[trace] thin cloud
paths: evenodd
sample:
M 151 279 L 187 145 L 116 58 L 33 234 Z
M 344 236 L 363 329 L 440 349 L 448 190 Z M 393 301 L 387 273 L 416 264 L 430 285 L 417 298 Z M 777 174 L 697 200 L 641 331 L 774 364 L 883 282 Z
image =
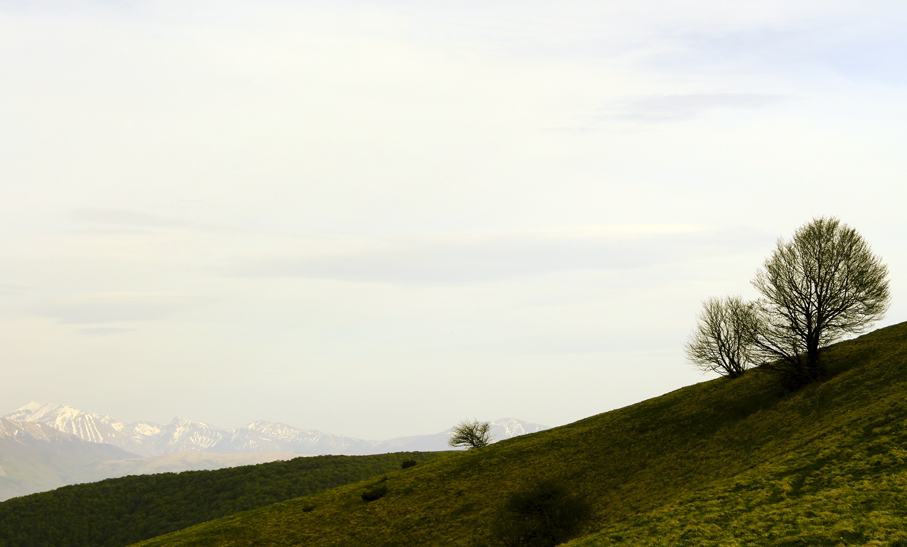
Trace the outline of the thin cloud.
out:
M 893 85 L 907 85 L 907 38 L 901 30 L 905 17 L 905 13 L 901 10 L 886 17 L 881 11 L 874 17 L 858 21 L 844 20 L 814 20 L 787 26 L 769 25 L 729 32 L 706 32 L 675 34 L 672 39 L 675 47 L 661 51 L 650 59 L 649 64 L 660 70 L 725 72 L 730 71 L 739 74 L 771 74 L 791 79 L 807 78 L 811 83 L 832 73 L 848 80 L 874 80 Z
M 127 322 L 140 322 L 164 319 L 180 313 L 200 307 L 207 303 L 209 299 L 193 295 L 166 293 L 93 293 L 73 296 L 41 304 L 34 309 L 35 313 L 42 316 L 56 319 L 65 324 L 97 324 Z
M 198 224 L 190 221 L 175 219 L 170 219 L 139 211 L 112 209 L 103 209 L 85 208 L 70 211 L 69 216 L 73 221 L 120 228 L 197 228 Z
M 778 95 L 755 93 L 701 93 L 699 94 L 684 94 L 662 95 L 642 97 L 610 105 L 598 120 L 622 120 L 645 123 L 658 123 L 691 119 L 715 110 L 762 109 L 792 98 Z
M 21 294 L 27 290 L 27 287 L 19 285 L 11 284 L 0 284 L 0 295 L 17 295 Z
M 76 334 L 84 336 L 106 336 L 122 334 L 135 331 L 135 329 L 108 327 L 98 327 L 94 328 L 87 328 L 79 329 Z
M 331 246 L 309 244 L 311 250 L 288 250 L 284 254 L 232 260 L 216 267 L 214 273 L 227 277 L 291 277 L 408 284 L 460 284 L 483 283 L 570 270 L 624 270 L 748 251 L 766 245 L 772 238 L 751 230 L 716 231 L 682 227 L 637 227 L 620 229 L 608 228 L 515 232 L 491 232 L 442 234 L 426 237 L 391 240 L 350 240 L 335 243 Z
M 245 233 L 260 231 L 250 227 L 211 223 L 185 219 L 168 217 L 142 211 L 122 209 L 82 208 L 69 211 L 68 216 L 69 220 L 90 227 L 73 230 L 81 233 L 122 234 L 146 234 L 159 230 L 176 230 L 202 232 L 228 232 L 233 233 L 240 232 Z

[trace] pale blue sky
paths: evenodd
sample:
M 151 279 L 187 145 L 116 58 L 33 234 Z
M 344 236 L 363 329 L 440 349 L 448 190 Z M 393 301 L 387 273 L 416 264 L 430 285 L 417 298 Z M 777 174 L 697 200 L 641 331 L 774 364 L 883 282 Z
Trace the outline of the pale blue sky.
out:
M 82 2 L 0 2 L 0 322 L 3 413 L 35 399 L 134 420 L 168 421 L 174 414 L 228 428 L 261 419 L 370 439 L 440 431 L 465 417 L 516 417 L 553 427 L 706 379 L 684 362 L 682 348 L 703 299 L 728 294 L 755 296 L 749 282 L 775 242 L 817 215 L 835 215 L 859 230 L 890 266 L 894 302 L 882 326 L 906 320 L 907 238 L 903 214 L 907 132 L 907 8 L 900 2 L 537 2 Z

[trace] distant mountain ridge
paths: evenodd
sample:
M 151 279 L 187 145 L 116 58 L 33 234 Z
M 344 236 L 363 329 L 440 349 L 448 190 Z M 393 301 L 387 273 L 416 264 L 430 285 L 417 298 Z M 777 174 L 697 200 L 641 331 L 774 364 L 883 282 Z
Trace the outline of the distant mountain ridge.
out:
M 14 497 L 55 488 L 64 484 L 83 481 L 86 477 L 85 470 L 104 461 L 134 458 L 133 454 L 111 445 L 85 441 L 77 436 L 42 423 L 19 422 L 0 418 L 0 501 Z
M 108 443 L 87 441 L 74 434 L 62 431 L 44 423 L 11 420 L 0 418 L 0 502 L 16 497 L 44 491 L 70 484 L 99 481 L 104 479 L 131 475 L 218 469 L 292 459 L 308 455 L 288 452 L 278 453 L 261 451 L 230 454 L 216 454 L 200 451 L 188 451 L 150 457 L 141 457 Z
M 110 444 L 128 452 L 145 456 L 158 456 L 180 452 L 201 451 L 219 454 L 231 454 L 245 452 L 288 452 L 302 454 L 335 454 L 362 455 L 401 451 L 428 451 L 449 450 L 447 443 L 450 430 L 431 435 L 420 435 L 381 441 L 364 440 L 297 428 L 286 424 L 257 421 L 229 431 L 201 422 L 177 418 L 165 425 L 148 422 L 127 423 L 105 414 L 87 413 L 69 406 L 31 402 L 0 418 L 27 423 L 38 423 L 75 436 L 89 442 Z M 501 440 L 524 434 L 549 429 L 544 426 L 510 418 L 491 421 L 494 440 Z
M 127 424 L 108 415 L 100 414 L 90 414 L 68 406 L 38 403 L 33 401 L 0 418 L 21 422 L 28 422 L 44 424 L 60 431 L 74 435 L 85 441 L 97 443 L 111 444 L 129 452 L 142 455 L 153 455 L 145 448 L 151 440 L 162 434 L 162 426 L 153 423 L 141 422 Z

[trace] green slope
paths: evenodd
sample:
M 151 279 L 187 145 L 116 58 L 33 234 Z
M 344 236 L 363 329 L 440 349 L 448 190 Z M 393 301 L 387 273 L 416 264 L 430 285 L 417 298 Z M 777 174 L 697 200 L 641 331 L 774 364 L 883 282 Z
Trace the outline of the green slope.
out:
M 593 518 L 572 545 L 859 545 L 907 545 L 907 467 L 907 324 L 900 324 L 827 349 L 824 355 L 831 374 L 825 381 L 790 394 L 778 388 L 769 376 L 752 372 L 737 380 L 720 379 L 690 386 L 644 402 L 555 429 L 507 440 L 484 449 L 453 455 L 389 475 L 387 496 L 367 504 L 359 496 L 372 482 L 368 481 L 217 520 L 140 544 L 144 546 L 186 546 L 367 545 L 371 547 L 398 545 L 487 545 L 491 524 L 509 494 L 540 478 L 559 478 L 593 503 Z
M 413 460 L 421 463 L 443 457 L 444 453 L 396 453 L 370 456 L 329 456 L 301 457 L 290 460 L 209 471 L 193 471 L 124 477 L 93 483 L 69 486 L 0 503 L 0 547 L 119 547 L 228 515 L 321 491 L 400 469 L 402 461 Z
M 903 323 L 830 348 L 827 355 L 834 377 L 784 398 L 771 408 L 765 408 L 715 432 L 715 440 L 725 440 L 724 459 L 736 472 L 717 471 L 709 481 L 689 487 L 661 506 L 641 513 L 607 521 L 600 531 L 569 543 L 573 547 L 617 545 L 722 545 L 826 546 L 871 545 L 907 547 L 907 329 Z

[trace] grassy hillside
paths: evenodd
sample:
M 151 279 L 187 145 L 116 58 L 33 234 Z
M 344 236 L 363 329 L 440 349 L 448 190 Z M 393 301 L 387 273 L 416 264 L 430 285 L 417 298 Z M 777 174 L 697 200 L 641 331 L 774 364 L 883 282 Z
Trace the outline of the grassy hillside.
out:
M 396 453 L 370 456 L 329 456 L 301 457 L 291 460 L 217 470 L 133 476 L 65 487 L 0 503 L 0 547 L 111 547 L 122 546 L 224 516 L 321 491 L 399 469 L 404 460 L 425 462 L 443 455 L 443 453 Z
M 593 515 L 572 545 L 864 545 L 907 545 L 907 466 L 907 324 L 900 324 L 827 349 L 825 356 L 831 375 L 824 381 L 791 394 L 777 387 L 769 376 L 752 372 L 737 380 L 720 379 L 690 386 L 638 404 L 550 430 L 502 442 L 483 449 L 453 455 L 388 475 L 386 496 L 368 503 L 359 495 L 375 483 L 370 480 L 218 520 L 145 542 L 141 546 L 306 546 L 486 545 L 496 516 L 510 494 L 540 479 L 558 479 L 591 502 Z

